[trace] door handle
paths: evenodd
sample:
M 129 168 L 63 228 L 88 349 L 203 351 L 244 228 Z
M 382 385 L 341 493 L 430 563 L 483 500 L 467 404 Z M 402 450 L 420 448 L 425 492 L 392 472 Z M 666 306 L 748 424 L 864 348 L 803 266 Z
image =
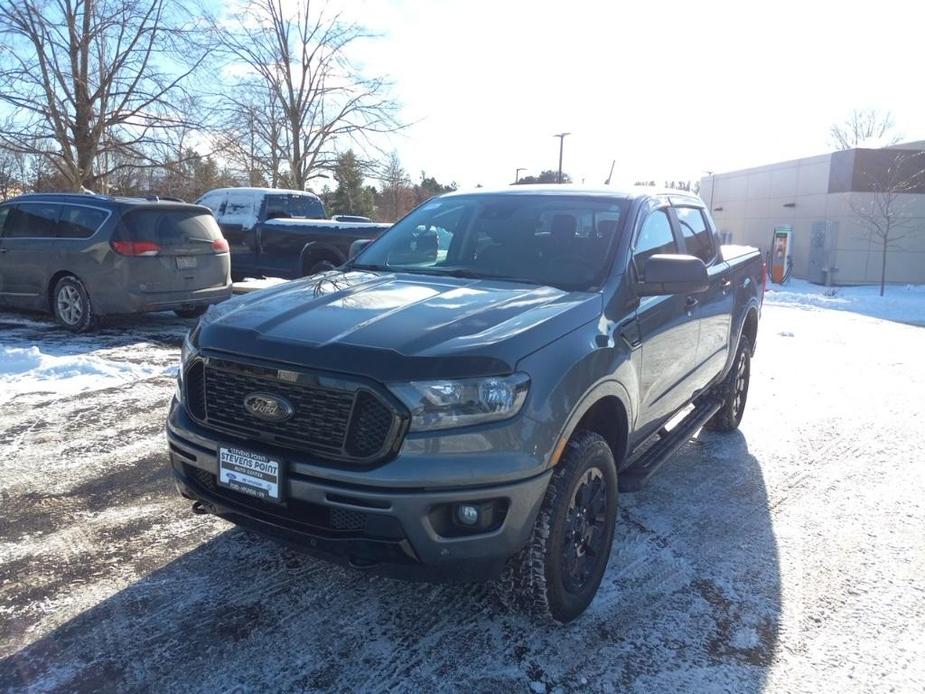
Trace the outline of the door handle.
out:
M 728 279 L 725 279 L 720 285 L 723 291 L 725 291 L 731 288 L 732 286 L 732 280 Z
M 0 247 L 0 254 L 4 254 L 7 253 L 7 249 L 3 247 Z
M 685 305 L 686 309 L 691 310 L 699 304 L 699 300 L 694 296 L 689 296 L 686 298 Z

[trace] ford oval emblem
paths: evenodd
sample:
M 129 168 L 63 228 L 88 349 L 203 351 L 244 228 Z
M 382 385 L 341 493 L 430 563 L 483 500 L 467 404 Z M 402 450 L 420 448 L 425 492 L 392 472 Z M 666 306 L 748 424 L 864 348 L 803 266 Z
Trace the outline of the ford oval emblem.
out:
M 276 423 L 283 422 L 291 418 L 294 413 L 294 409 L 290 402 L 282 397 L 266 393 L 251 393 L 244 398 L 243 405 L 246 412 L 251 415 L 266 422 Z

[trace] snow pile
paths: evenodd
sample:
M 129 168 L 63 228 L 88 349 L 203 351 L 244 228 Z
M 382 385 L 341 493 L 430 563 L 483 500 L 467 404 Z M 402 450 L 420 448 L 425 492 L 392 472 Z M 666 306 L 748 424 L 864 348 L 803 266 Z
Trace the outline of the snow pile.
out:
M 804 280 L 791 279 L 786 285 L 769 285 L 765 297 L 765 302 L 770 304 L 807 306 L 852 312 L 872 317 L 925 326 L 925 285 L 895 285 L 887 286 L 883 297 L 879 296 L 879 286 L 826 287 L 810 283 Z
M 99 390 L 128 383 L 162 373 L 164 368 L 107 360 L 97 356 L 79 355 L 56 356 L 42 352 L 37 346 L 23 348 L 0 345 L 0 403 L 6 402 L 19 395 L 30 393 L 70 394 L 92 390 Z

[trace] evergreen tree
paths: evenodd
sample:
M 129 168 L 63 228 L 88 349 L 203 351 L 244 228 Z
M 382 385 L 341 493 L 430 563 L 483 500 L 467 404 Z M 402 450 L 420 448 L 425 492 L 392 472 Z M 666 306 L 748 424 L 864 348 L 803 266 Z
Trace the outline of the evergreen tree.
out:
M 331 197 L 329 214 L 334 215 L 341 214 L 358 215 L 372 218 L 375 213 L 374 201 L 368 189 L 364 186 L 363 167 L 352 150 L 348 151 L 338 156 L 334 169 L 333 174 L 338 186 Z

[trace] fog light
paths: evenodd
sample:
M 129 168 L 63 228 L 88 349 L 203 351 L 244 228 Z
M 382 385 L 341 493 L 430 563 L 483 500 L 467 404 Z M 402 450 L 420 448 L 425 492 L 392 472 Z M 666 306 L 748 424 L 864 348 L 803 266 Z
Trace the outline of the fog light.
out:
M 456 512 L 457 520 L 462 524 L 468 526 L 475 526 L 479 520 L 479 511 L 477 507 L 469 504 L 459 504 L 456 508 Z

